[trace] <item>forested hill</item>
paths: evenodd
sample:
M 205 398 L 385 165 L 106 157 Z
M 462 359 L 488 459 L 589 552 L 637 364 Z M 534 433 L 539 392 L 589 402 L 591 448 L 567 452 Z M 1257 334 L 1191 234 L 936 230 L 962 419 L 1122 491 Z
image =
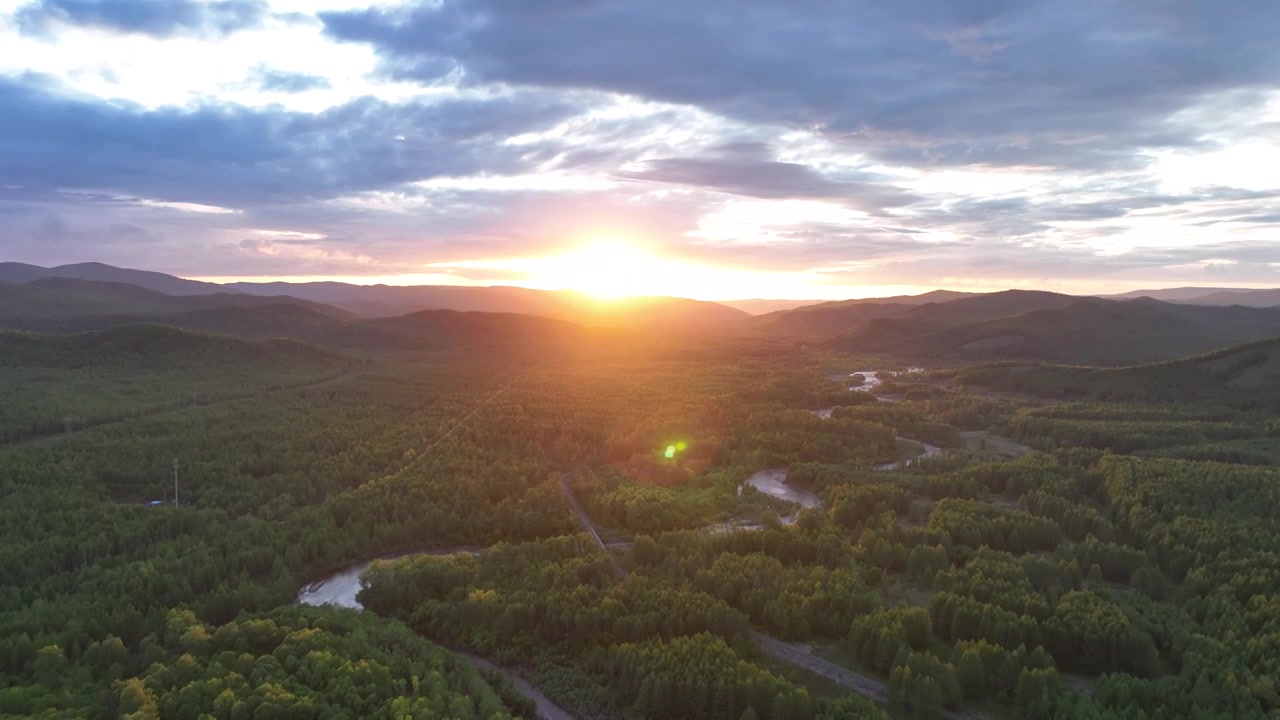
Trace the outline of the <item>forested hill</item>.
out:
M 1280 309 L 1179 305 L 1146 299 L 1125 302 L 1051 295 L 1068 301 L 1008 316 L 971 321 L 947 306 L 971 301 L 960 301 L 939 306 L 918 308 L 913 315 L 869 322 L 855 331 L 831 341 L 831 347 L 847 352 L 882 353 L 923 361 L 970 362 L 1006 359 L 1030 359 L 1063 363 L 1101 365 L 1125 365 L 1166 360 L 1213 350 L 1231 344 L 1280 335 Z
M 1202 355 L 1166 362 L 1128 367 L 1108 368 L 1039 364 L 1004 363 L 971 367 L 957 372 L 954 379 L 962 385 L 1061 399 L 1070 399 L 1165 403 L 1215 402 L 1241 408 L 1274 408 L 1280 401 L 1280 336 L 1244 344 Z
M 0 443 L 29 440 L 176 409 L 258 395 L 274 390 L 316 383 L 342 375 L 352 362 L 342 355 L 290 340 L 251 341 L 192 333 L 161 325 L 140 325 L 72 335 L 50 335 L 0 330 L 0 369 L 5 377 L 5 394 L 0 406 Z
M 170 295 L 195 295 L 234 292 L 221 285 L 185 279 L 162 273 L 117 267 L 96 262 L 89 262 L 63 265 L 49 268 L 17 262 L 1 262 L 0 267 L 0 282 L 27 283 L 47 278 L 56 278 L 127 284 Z
M 662 296 L 602 300 L 570 290 L 553 291 L 511 287 L 361 285 L 339 282 L 288 283 L 284 282 L 219 284 L 189 280 L 161 273 L 114 267 L 100 263 L 85 263 L 48 268 L 18 263 L 0 263 L 0 283 L 35 285 L 60 282 L 61 292 L 73 294 L 80 291 L 73 283 L 108 284 L 138 288 L 181 298 L 160 309 L 121 308 L 121 298 L 109 298 L 87 314 L 178 312 L 215 307 L 251 306 L 283 303 L 304 304 L 327 313 L 334 307 L 363 318 L 395 317 L 427 310 L 528 314 L 557 318 L 582 325 L 663 330 L 667 332 L 698 332 L 732 326 L 749 317 L 744 311 L 714 302 Z M 85 326 L 58 327 L 26 325 L 20 328 L 57 331 L 93 329 Z M 216 294 L 220 299 L 203 304 L 189 297 Z M 24 311 L 9 314 L 23 319 L 35 314 Z
M 134 325 L 118 327 L 103 331 L 68 335 L 52 335 L 0 330 L 0 366 L 81 369 L 127 366 L 135 370 L 151 368 L 169 370 L 185 368 L 216 367 L 228 368 L 243 365 L 258 365 L 276 363 L 293 367 L 338 367 L 346 361 L 333 354 L 298 342 L 286 340 L 251 341 L 189 332 L 162 325 Z
M 158 318 L 159 322 L 190 330 L 247 338 L 289 338 L 321 346 L 373 353 L 400 350 L 501 349 L 535 352 L 558 348 L 583 341 L 589 334 L 584 328 L 564 321 L 542 317 L 504 313 L 425 311 L 404 316 L 369 320 L 336 318 L 297 305 L 281 304 L 254 308 L 235 307 L 200 310 Z
M 486 348 L 501 348 L 550 349 L 573 345 L 584 341 L 591 335 L 585 328 L 570 322 L 551 318 L 510 313 L 463 312 L 450 310 L 428 310 L 397 317 L 365 321 L 363 326 L 406 342 L 415 341 L 437 347 Z
M 234 293 L 191 295 L 173 295 L 125 283 L 49 277 L 22 284 L 0 282 L 0 326 L 16 329 L 56 332 L 92 330 L 120 323 L 120 318 L 159 317 L 193 311 L 226 308 L 252 308 L 276 305 L 293 305 L 330 318 L 347 318 L 350 314 L 336 308 L 287 296 L 256 296 Z
M 749 317 L 746 312 L 718 303 L 674 297 L 632 297 L 613 300 L 599 300 L 577 292 L 535 290 L 517 287 L 419 286 L 357 285 L 333 282 L 310 283 L 237 283 L 226 287 L 233 290 L 253 294 L 279 295 L 284 294 L 344 308 L 364 317 L 398 316 L 425 310 L 450 310 L 529 314 L 556 318 L 583 325 L 637 328 L 664 328 L 670 331 L 698 331 L 735 325 Z
M 323 346 L 373 352 L 389 350 L 437 350 L 461 347 L 486 348 L 519 346 L 523 349 L 558 347 L 581 340 L 585 330 L 579 326 L 554 318 L 510 313 L 423 311 L 404 316 L 373 319 L 358 318 L 340 309 L 288 296 L 259 296 L 235 293 L 174 296 L 127 284 L 50 277 L 23 284 L 0 283 L 0 328 L 55 333 L 85 333 L 138 324 L 167 325 L 191 331 L 245 338 L 287 338 Z

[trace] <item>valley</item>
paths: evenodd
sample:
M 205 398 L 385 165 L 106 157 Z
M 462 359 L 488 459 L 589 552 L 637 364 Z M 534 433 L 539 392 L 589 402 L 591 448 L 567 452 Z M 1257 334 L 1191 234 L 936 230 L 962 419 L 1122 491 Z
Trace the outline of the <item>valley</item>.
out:
M 318 313 L 362 332 L 267 340 L 230 314 L 221 335 L 127 321 L 80 333 L 0 332 L 5 445 L 1 446 L 0 716 L 111 717 L 147 712 L 180 719 L 216 706 L 227 717 L 304 707 L 336 716 L 654 718 L 1159 718 L 1191 706 L 1201 718 L 1264 718 L 1275 711 L 1272 609 L 1279 457 L 1274 456 L 1277 341 L 1265 339 L 1140 366 L 1080 366 L 1009 358 L 965 365 L 915 354 L 844 353 L 839 346 L 743 333 L 736 319 L 714 334 L 593 326 L 531 316 L 449 311 L 361 321 L 333 310 Z M 181 464 L 181 504 L 172 504 L 173 459 Z

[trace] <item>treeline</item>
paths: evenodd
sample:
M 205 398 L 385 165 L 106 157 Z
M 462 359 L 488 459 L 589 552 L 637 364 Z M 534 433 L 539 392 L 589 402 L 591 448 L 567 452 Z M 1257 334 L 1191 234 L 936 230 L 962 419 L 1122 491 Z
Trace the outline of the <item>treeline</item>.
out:
M 757 652 L 748 635 L 749 619 L 723 599 L 697 588 L 714 585 L 721 596 L 734 593 L 721 582 L 742 572 L 741 568 L 716 567 L 692 585 L 671 583 L 661 574 L 635 573 L 620 581 L 608 559 L 585 535 L 517 545 L 499 545 L 480 555 L 421 556 L 388 563 L 376 563 L 363 579 L 360 600 L 373 611 L 402 618 L 425 636 L 528 668 L 559 703 L 590 716 L 772 718 L 878 717 L 870 703 L 832 704 L 750 662 Z M 822 578 L 812 578 L 810 592 L 825 592 L 832 603 L 842 603 L 848 587 L 823 588 Z M 658 561 L 663 551 L 644 537 L 632 552 Z M 565 688 L 564 677 L 576 678 L 577 687 Z M 804 586 L 798 577 L 791 585 Z
M 169 611 L 159 632 L 147 635 L 133 653 L 119 637 L 109 636 L 79 649 L 78 657 L 69 658 L 59 645 L 47 645 L 36 650 L 34 685 L 0 689 L 0 712 L 59 717 L 58 703 L 46 705 L 48 698 L 102 688 L 80 700 L 89 718 L 155 718 L 232 720 L 238 718 L 451 718 L 485 720 L 536 716 L 534 705 L 500 677 L 484 677 L 464 661 L 430 644 L 402 625 L 378 621 L 352 611 L 294 607 L 259 615 L 248 615 L 217 627 L 202 624 L 191 611 Z
M 210 626 L 227 623 L 243 611 L 259 612 L 292 602 L 301 583 L 355 560 L 427 545 L 479 544 L 560 534 L 575 527 L 551 469 L 541 457 L 482 424 L 446 436 L 455 424 L 503 384 L 497 367 L 458 366 L 443 358 L 436 363 L 382 364 L 327 384 L 111 425 L 57 441 L 0 449 L 0 561 L 7 570 L 0 579 L 0 675 L 17 715 L 52 706 L 81 717 L 108 681 L 75 671 L 88 647 L 117 637 L 131 657 L 143 652 L 145 638 L 161 631 L 168 609 L 185 607 Z M 46 692 L 35 679 L 41 648 L 57 648 L 85 688 Z M 172 458 L 180 458 L 181 508 L 172 508 Z M 160 508 L 142 504 L 151 497 L 167 500 Z M 491 405 L 497 417 L 507 413 L 497 399 Z

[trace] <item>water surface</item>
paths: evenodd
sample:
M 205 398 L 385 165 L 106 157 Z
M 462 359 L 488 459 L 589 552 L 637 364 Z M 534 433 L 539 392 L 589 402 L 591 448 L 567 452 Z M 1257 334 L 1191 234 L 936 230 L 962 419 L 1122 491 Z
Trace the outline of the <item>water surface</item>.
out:
M 821 500 L 812 492 L 786 483 L 786 468 L 774 468 L 760 471 L 749 477 L 745 482 L 761 492 L 799 505 L 805 508 L 816 508 L 821 507 Z

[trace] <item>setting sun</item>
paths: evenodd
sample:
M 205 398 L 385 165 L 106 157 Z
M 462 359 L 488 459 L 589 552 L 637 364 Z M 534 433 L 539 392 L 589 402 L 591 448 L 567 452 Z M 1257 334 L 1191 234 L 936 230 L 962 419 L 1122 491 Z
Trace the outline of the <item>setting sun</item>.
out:
M 547 259 L 547 266 L 539 279 L 549 284 L 586 293 L 600 299 L 614 299 L 647 293 L 653 284 L 653 280 L 663 274 L 662 262 L 634 244 L 616 239 L 599 239 L 565 254 Z
M 607 301 L 636 296 L 675 296 L 703 300 L 717 300 L 768 296 L 831 299 L 857 296 L 859 288 L 829 284 L 822 273 L 760 270 L 717 265 L 662 254 L 639 242 L 608 237 L 591 240 L 545 256 L 478 259 L 437 263 L 427 266 L 432 272 L 495 271 L 511 276 L 510 283 L 534 289 L 576 291 Z

